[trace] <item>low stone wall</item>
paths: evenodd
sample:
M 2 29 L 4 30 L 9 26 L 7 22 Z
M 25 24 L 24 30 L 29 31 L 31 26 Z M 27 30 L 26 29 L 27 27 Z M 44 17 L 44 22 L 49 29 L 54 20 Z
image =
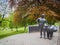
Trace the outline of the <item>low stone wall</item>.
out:
M 29 29 L 29 33 L 34 32 L 39 32 L 39 26 L 29 26 L 28 29 Z
M 39 32 L 40 31 L 40 27 L 37 25 L 33 26 L 30 26 L 28 27 L 29 33 L 34 32 Z M 43 28 L 44 31 L 46 28 Z
M 40 27 L 36 25 L 34 26 L 30 26 L 28 27 L 29 33 L 34 32 L 39 32 L 40 28 Z M 50 30 L 50 28 L 46 26 L 45 27 L 44 25 L 43 30 L 47 30 L 45 31 Z M 56 30 L 52 29 L 51 31 L 55 32 L 59 29 Z

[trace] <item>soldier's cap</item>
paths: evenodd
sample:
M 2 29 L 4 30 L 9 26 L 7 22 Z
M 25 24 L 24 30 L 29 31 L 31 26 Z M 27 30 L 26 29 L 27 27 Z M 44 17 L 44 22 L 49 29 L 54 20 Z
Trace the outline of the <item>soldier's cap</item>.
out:
M 45 16 L 45 14 L 42 14 L 42 16 Z
M 42 14 L 41 17 L 45 17 L 45 14 Z

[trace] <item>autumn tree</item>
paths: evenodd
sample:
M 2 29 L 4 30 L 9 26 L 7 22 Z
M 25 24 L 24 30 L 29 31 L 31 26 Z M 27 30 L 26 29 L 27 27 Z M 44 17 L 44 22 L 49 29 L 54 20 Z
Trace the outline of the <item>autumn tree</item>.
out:
M 11 8 L 14 8 L 16 10 L 14 11 L 14 19 L 13 20 L 14 20 L 14 23 L 15 25 L 21 25 L 23 21 L 24 18 L 28 20 L 28 23 L 32 24 L 33 22 L 35 22 L 36 19 L 41 16 L 40 16 L 43 13 L 46 14 L 46 18 L 48 20 L 49 23 L 51 22 L 53 23 L 53 22 L 56 22 L 56 20 L 60 20 L 60 16 L 59 15 L 60 10 L 59 10 L 60 8 L 59 7 L 60 7 L 60 5 L 59 5 L 60 3 L 58 3 L 58 0 L 55 0 L 55 1 L 54 0 L 9 0 L 9 3 Z M 56 10 L 58 10 L 56 11 Z M 59 1 L 60 2 L 60 1 Z M 26 17 L 26 18 L 25 18 Z M 52 17 L 52 18 L 51 18 Z

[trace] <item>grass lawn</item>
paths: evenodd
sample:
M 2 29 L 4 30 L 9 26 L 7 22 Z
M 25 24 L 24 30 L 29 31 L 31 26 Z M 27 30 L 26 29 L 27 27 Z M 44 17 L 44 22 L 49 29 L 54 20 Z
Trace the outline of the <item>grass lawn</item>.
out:
M 25 32 L 23 26 L 22 28 L 18 28 L 18 31 L 15 30 L 17 29 L 13 29 L 13 31 L 10 30 L 12 29 L 4 30 L 0 30 L 0 39 L 5 38 L 5 37 L 17 34 L 26 33 L 28 32 L 28 28 L 27 27 Z

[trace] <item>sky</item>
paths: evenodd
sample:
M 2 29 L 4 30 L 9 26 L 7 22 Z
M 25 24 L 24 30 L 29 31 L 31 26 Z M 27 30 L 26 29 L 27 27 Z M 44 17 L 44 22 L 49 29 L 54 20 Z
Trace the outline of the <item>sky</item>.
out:
M 2 15 L 5 14 L 5 17 L 9 16 L 9 12 L 11 12 L 11 10 L 8 6 L 8 0 L 0 0 L 0 12 Z

